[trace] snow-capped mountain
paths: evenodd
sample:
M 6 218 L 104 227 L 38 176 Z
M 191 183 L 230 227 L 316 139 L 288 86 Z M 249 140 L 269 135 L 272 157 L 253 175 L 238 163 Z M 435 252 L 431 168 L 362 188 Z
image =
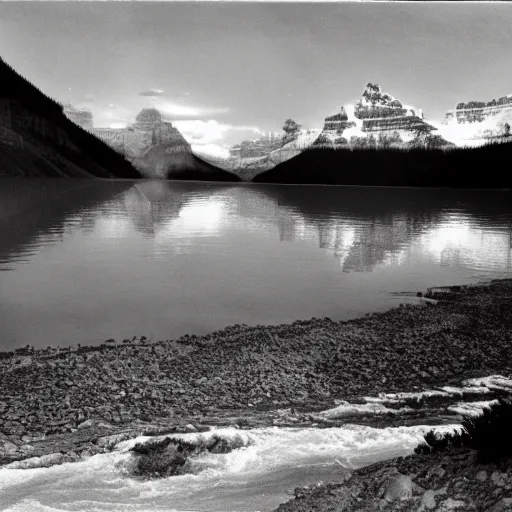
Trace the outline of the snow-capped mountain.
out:
M 405 105 L 389 94 L 382 91 L 380 86 L 369 82 L 359 101 L 354 105 L 342 106 L 340 112 L 334 115 L 326 117 L 322 132 L 315 143 L 315 147 L 321 147 L 339 149 L 346 149 L 370 147 L 399 147 L 424 146 L 431 147 L 450 146 L 450 143 L 438 136 L 431 133 L 438 129 L 425 120 L 422 110 L 411 106 Z
M 467 103 L 459 103 L 455 109 L 447 112 L 443 121 L 438 124 L 438 128 L 443 137 L 459 146 L 480 146 L 492 142 L 507 142 L 512 140 L 511 134 L 512 118 L 512 94 L 485 102 L 472 101 Z

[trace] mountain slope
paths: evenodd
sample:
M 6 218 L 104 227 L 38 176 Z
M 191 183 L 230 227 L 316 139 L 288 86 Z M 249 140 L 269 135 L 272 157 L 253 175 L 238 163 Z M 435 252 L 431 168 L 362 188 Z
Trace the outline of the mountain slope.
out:
M 512 157 L 512 143 L 502 143 L 467 149 L 458 148 L 447 151 L 440 149 L 364 149 L 342 150 L 319 148 L 312 148 L 270 170 L 257 175 L 252 181 L 259 183 L 317 184 L 358 185 L 375 186 L 409 186 L 465 188 L 512 188 L 512 174 L 505 172 L 505 163 Z
M 251 141 L 245 141 L 232 147 L 242 146 L 245 143 L 254 143 L 255 146 L 260 146 L 257 156 L 247 156 L 243 154 L 226 158 L 211 157 L 206 154 L 201 155 L 205 160 L 214 165 L 237 175 L 243 181 L 251 181 L 254 177 L 260 173 L 271 169 L 280 163 L 289 159 L 299 154 L 313 144 L 321 131 L 317 129 L 304 129 L 302 128 L 287 137 L 282 137 L 263 147 L 262 139 Z
M 140 178 L 140 173 L 124 158 L 94 136 L 72 122 L 63 114 L 63 107 L 40 91 L 33 85 L 16 72 L 0 58 L 0 175 L 118 178 Z

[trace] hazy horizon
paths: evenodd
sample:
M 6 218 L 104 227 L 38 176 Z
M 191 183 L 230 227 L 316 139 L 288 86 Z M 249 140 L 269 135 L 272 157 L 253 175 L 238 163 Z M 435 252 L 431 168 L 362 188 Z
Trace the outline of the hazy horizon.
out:
M 422 109 L 426 119 L 439 120 L 460 101 L 486 101 L 511 93 L 512 43 L 512 4 L 367 3 L 315 4 L 265 3 L 221 3 L 43 2 L 0 3 L 0 55 L 21 74 L 55 100 L 92 111 L 96 126 L 121 126 L 131 122 L 142 108 L 156 106 L 196 148 L 230 144 L 264 131 L 279 131 L 288 117 L 309 128 L 321 128 L 324 118 L 359 99 L 367 82 L 374 82 L 402 102 Z

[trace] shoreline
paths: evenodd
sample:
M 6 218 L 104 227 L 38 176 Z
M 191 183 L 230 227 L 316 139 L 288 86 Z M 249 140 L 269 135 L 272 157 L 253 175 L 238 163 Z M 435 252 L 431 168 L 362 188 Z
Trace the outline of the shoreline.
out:
M 36 349 L 28 355 L 2 355 L 0 362 L 0 467 L 15 461 L 47 456 L 46 464 L 80 460 L 85 457 L 112 449 L 117 442 L 142 434 L 151 435 L 208 430 L 212 427 L 235 425 L 242 429 L 266 426 L 337 426 L 357 418 L 358 422 L 376 422 L 360 414 L 322 422 L 313 413 L 334 407 L 340 400 L 353 404 L 361 404 L 361 397 L 395 392 L 416 391 L 460 384 L 463 379 L 499 374 L 507 376 L 512 372 L 512 363 L 507 356 L 511 340 L 510 328 L 501 315 L 500 305 L 512 295 L 512 279 L 453 288 L 460 291 L 446 295 L 447 300 L 426 302 L 422 305 L 407 305 L 353 320 L 335 322 L 327 318 L 308 320 L 274 326 L 232 326 L 204 336 L 184 336 L 176 340 L 84 347 L 80 350 L 48 354 Z M 380 424 L 392 424 L 393 419 L 382 417 Z M 415 422 L 426 417 L 419 410 Z
M 136 183 L 144 181 L 159 181 L 183 183 L 197 183 L 213 185 L 224 184 L 228 186 L 244 185 L 259 186 L 311 187 L 365 188 L 406 189 L 447 190 L 452 190 L 474 192 L 482 191 L 495 192 L 511 192 L 512 188 L 476 188 L 454 187 L 439 187 L 388 185 L 358 185 L 350 184 L 288 183 L 258 182 L 248 181 L 220 181 L 198 180 L 163 179 L 151 178 L 112 178 L 93 177 L 89 178 L 75 178 L 73 179 L 113 182 L 122 181 L 127 181 Z M 19 178 L 24 180 L 29 179 L 41 179 L 41 176 L 21 176 L 1 175 L 0 173 L 0 178 Z M 63 179 L 59 177 L 45 177 L 43 179 L 59 179 Z

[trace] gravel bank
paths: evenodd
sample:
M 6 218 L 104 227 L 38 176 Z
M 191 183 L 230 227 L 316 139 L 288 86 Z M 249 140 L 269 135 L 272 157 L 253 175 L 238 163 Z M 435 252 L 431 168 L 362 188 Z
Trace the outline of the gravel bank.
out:
M 334 322 L 327 318 L 298 321 L 288 325 L 250 327 L 240 324 L 205 336 L 188 336 L 172 341 L 128 340 L 70 351 L 26 351 L 15 354 L 3 353 L 0 362 L 0 463 L 60 452 L 73 459 L 106 449 L 112 444 L 112 435 L 130 436 L 146 432 L 183 431 L 215 425 L 237 424 L 242 428 L 275 423 L 280 410 L 313 411 L 333 406 L 336 399 L 355 400 L 359 397 L 406 390 L 417 390 L 459 383 L 464 378 L 495 374 L 510 375 L 512 366 L 509 356 L 512 333 L 510 324 L 504 321 L 502 306 L 512 297 L 512 279 L 464 288 L 448 297 L 449 301 L 402 307 L 347 322 Z

